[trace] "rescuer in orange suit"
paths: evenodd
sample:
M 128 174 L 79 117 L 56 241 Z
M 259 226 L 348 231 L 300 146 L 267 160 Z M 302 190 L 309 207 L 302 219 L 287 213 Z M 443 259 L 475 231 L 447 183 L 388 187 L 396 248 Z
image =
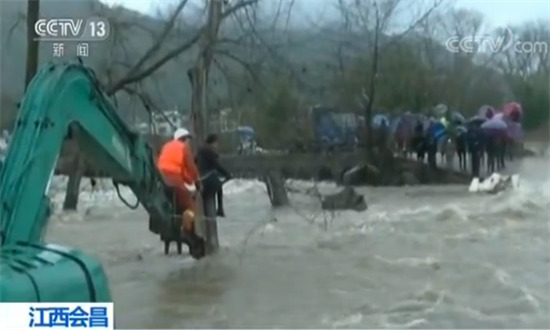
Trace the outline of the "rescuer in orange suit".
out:
M 202 189 L 198 170 L 196 166 L 189 142 L 191 135 L 185 128 L 178 128 L 175 132 L 172 140 L 166 143 L 162 148 L 156 164 L 168 185 L 175 188 L 178 200 L 184 210 L 182 217 L 182 231 L 189 233 L 193 233 L 195 216 L 197 208 L 191 189 L 193 184 L 198 192 Z

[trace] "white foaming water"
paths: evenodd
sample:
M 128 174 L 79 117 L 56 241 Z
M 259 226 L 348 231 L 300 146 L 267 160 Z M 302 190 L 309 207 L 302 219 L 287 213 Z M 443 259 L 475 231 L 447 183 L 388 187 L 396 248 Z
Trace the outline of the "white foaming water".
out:
M 98 208 L 109 209 L 107 208 L 123 206 L 112 183 L 111 179 L 96 179 L 96 187 L 92 187 L 90 180 L 83 178 L 80 191 L 78 208 L 79 210 L 78 214 L 74 212 L 70 212 L 71 216 L 81 219 L 92 210 Z M 265 193 L 265 187 L 260 181 L 254 180 L 244 180 L 236 179 L 230 181 L 224 185 L 224 194 L 227 195 L 241 194 L 245 192 L 254 191 L 258 193 Z M 49 196 L 54 206 L 54 210 L 56 214 L 63 213 L 62 209 L 68 177 L 64 176 L 54 176 L 51 185 L 49 192 Z M 125 186 L 119 186 L 121 196 L 130 204 L 135 204 L 137 200 L 131 189 Z
M 254 191 L 259 193 L 266 192 L 266 189 L 264 184 L 258 180 L 250 180 L 234 179 L 224 184 L 224 194 L 229 195 L 233 195 L 247 192 Z
M 270 209 L 264 184 L 258 181 L 233 180 L 224 186 L 227 218 L 219 220 L 220 239 L 223 248 L 219 256 L 194 263 L 180 257 L 162 257 L 162 247 L 157 238 L 146 231 L 144 211 L 126 212 L 108 182 L 100 181 L 102 188 L 93 193 L 86 181 L 79 214 L 66 215 L 65 222 L 54 221 L 49 240 L 82 247 L 105 262 L 115 297 L 118 324 L 125 327 L 162 327 L 171 328 L 194 327 L 342 327 L 515 328 L 543 327 L 548 324 L 549 292 L 547 241 L 550 227 L 548 217 L 550 192 L 546 160 L 533 159 L 523 162 L 517 171 L 522 177 L 520 188 L 493 195 L 468 194 L 464 186 L 381 188 L 358 188 L 369 204 L 368 211 L 321 212 L 318 192 L 325 194 L 338 190 L 335 185 L 296 181 L 289 182 L 292 206 L 278 210 Z M 132 193 L 126 190 L 121 193 L 131 202 Z M 63 195 L 58 193 L 54 199 L 58 205 L 62 201 Z M 64 186 L 64 180 L 56 179 L 59 189 Z
M 80 219 L 94 209 L 107 209 L 112 207 L 123 206 L 119 199 L 110 179 L 101 179 L 97 180 L 97 185 L 93 188 L 89 179 L 82 179 L 81 188 L 79 196 L 78 208 L 79 212 L 70 212 L 71 216 L 75 216 L 76 218 Z M 54 176 L 52 180 L 49 192 L 49 196 L 54 206 L 54 214 L 63 213 L 62 209 L 68 178 L 65 176 Z M 137 199 L 133 193 L 129 188 L 120 186 L 120 194 L 131 204 L 135 203 Z
M 519 169 L 521 176 L 519 186 L 512 191 L 503 193 L 490 199 L 493 203 L 488 204 L 488 211 L 494 213 L 505 215 L 509 214 L 512 215 L 516 213 L 527 213 L 541 211 L 550 207 L 550 169 L 547 159 L 534 158 L 523 162 Z

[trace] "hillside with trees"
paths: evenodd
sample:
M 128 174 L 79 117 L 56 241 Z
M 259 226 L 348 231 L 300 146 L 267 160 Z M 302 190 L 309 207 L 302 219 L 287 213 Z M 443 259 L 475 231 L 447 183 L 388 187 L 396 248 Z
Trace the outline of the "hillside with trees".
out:
M 206 58 L 208 63 L 203 112 L 230 107 L 244 111 L 243 118 L 261 126 L 274 126 L 274 121 L 291 121 L 292 117 L 312 104 L 329 104 L 343 111 L 398 111 L 402 110 L 423 111 L 440 102 L 466 113 L 473 113 L 483 104 L 499 105 L 509 101 L 517 101 L 523 104 L 526 113 L 525 126 L 528 130 L 548 120 L 549 108 L 549 25 L 544 22 L 529 22 L 511 28 L 517 41 L 546 43 L 545 51 L 519 53 L 510 48 L 489 52 L 485 49 L 454 53 L 445 48 L 445 41 L 452 36 L 507 36 L 503 27 L 490 28 L 480 13 L 453 7 L 450 2 L 438 0 L 420 3 L 396 0 L 386 1 L 359 1 L 336 0 L 332 2 L 333 14 L 317 19 L 313 17 L 301 19 L 293 1 L 237 0 L 220 2 L 220 11 L 235 9 L 212 25 L 212 1 L 195 2 L 179 1 L 161 8 L 154 18 L 119 7 L 110 8 L 96 0 L 75 1 L 41 0 L 39 17 L 107 17 L 111 23 L 112 33 L 109 40 L 91 46 L 91 55 L 83 61 L 95 69 L 100 80 L 116 95 L 120 110 L 126 118 L 147 117 L 144 102 L 157 111 L 175 107 L 189 111 L 193 106 L 192 83 L 188 76 L 189 70 Z M 1 21 L 2 127 L 9 127 L 24 89 L 27 1 L 7 1 L 1 3 Z M 39 46 L 39 64 L 59 60 L 52 57 L 51 44 L 43 42 Z M 358 98 L 364 91 L 369 97 L 369 104 L 358 102 Z M 216 36 L 205 38 L 207 29 L 211 29 Z M 68 47 L 66 61 L 71 57 Z

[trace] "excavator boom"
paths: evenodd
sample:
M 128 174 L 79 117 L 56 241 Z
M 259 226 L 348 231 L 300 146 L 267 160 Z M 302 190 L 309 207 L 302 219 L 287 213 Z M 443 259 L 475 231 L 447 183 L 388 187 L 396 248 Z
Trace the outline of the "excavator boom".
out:
M 150 216 L 150 229 L 161 236 L 180 235 L 173 215 L 178 213 L 169 190 L 156 167 L 152 150 L 146 141 L 131 130 L 119 116 L 115 107 L 101 89 L 93 71 L 80 64 L 50 64 L 40 70 L 29 86 L 20 107 L 12 140 L 0 173 L 1 274 L 0 279 L 0 301 L 110 301 L 110 294 L 106 278 L 99 262 L 75 250 L 53 245 L 43 244 L 43 237 L 51 209 L 47 194 L 62 146 L 70 131 L 78 143 L 79 149 L 97 168 L 111 176 L 114 182 L 129 186 Z

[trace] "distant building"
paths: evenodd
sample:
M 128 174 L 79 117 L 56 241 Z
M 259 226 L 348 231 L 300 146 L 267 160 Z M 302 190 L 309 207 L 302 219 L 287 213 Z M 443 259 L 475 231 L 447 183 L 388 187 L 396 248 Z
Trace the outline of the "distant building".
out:
M 151 134 L 151 133 L 167 137 L 172 135 L 174 131 L 177 127 L 188 127 L 189 123 L 188 116 L 183 114 L 176 108 L 172 110 L 165 111 L 161 113 L 154 113 L 152 117 L 152 122 L 141 122 L 136 124 L 136 128 L 140 134 Z
M 337 125 L 345 129 L 352 129 L 354 130 L 358 128 L 359 124 L 359 116 L 353 113 L 335 113 L 332 115 Z
M 171 136 L 176 127 L 185 127 L 189 129 L 192 129 L 190 120 L 188 115 L 184 115 L 181 111 L 175 109 L 162 112 L 163 113 L 154 113 L 152 117 L 152 122 L 146 121 L 142 121 L 136 124 L 135 127 L 140 134 L 149 134 L 153 133 L 162 136 Z M 209 131 L 213 132 L 222 133 L 235 132 L 239 125 L 238 114 L 232 108 L 224 108 L 215 113 L 211 114 L 208 119 L 209 127 Z
M 239 125 L 238 114 L 231 108 L 226 108 L 219 110 L 219 112 L 210 116 L 210 129 L 215 132 L 222 133 L 232 132 L 236 131 L 236 130 Z

